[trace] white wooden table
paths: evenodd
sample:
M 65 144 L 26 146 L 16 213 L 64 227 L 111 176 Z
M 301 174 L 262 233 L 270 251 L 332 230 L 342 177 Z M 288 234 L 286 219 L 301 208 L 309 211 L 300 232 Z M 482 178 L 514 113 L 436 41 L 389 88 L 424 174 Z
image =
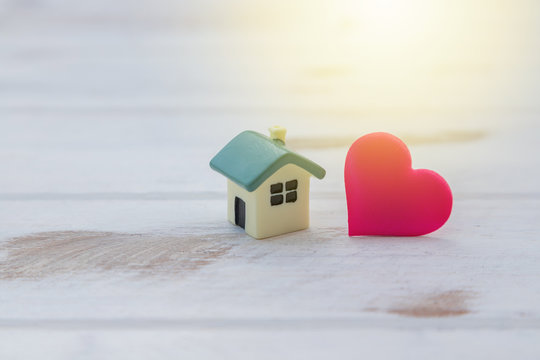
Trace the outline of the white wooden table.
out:
M 231 1 L 178 2 L 166 0 L 137 2 L 100 0 L 87 3 L 60 0 L 0 1 L 0 359 L 193 359 L 197 358 L 258 359 L 438 358 L 535 359 L 540 358 L 540 207 L 539 106 L 538 4 L 525 0 L 503 5 L 457 1 L 452 8 L 430 9 L 427 2 L 412 1 L 407 6 L 424 6 L 433 17 L 431 31 L 407 32 L 394 17 L 395 27 L 381 28 L 363 14 L 387 16 L 369 1 L 362 11 L 347 2 Z M 355 138 L 372 131 L 389 131 L 403 138 L 410 147 L 414 166 L 435 169 L 449 181 L 455 196 L 454 212 L 446 226 L 429 236 L 414 238 L 347 237 L 343 171 L 346 150 Z M 208 160 L 233 136 L 246 128 L 262 132 L 275 123 L 288 127 L 289 145 L 326 168 L 328 176 L 322 181 L 312 180 L 311 229 L 258 242 L 226 222 L 225 179 L 210 170 Z

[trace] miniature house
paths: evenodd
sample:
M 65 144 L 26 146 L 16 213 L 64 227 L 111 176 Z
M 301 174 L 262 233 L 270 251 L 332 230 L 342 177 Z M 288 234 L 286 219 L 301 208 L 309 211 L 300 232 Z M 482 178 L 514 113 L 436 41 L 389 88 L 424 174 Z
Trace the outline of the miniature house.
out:
M 270 129 L 270 137 L 251 131 L 245 131 L 233 138 L 210 162 L 211 168 L 219 172 L 228 178 L 228 219 L 231 223 L 244 228 L 247 234 L 258 239 L 265 238 L 299 230 L 306 229 L 309 225 L 309 188 L 311 175 L 321 179 L 325 176 L 325 170 L 317 164 L 285 147 L 285 139 L 286 129 L 276 126 Z

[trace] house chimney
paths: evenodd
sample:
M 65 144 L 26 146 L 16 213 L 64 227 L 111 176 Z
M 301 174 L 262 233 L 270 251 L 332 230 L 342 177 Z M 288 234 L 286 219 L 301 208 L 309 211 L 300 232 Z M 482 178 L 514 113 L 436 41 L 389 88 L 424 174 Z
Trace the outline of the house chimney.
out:
M 285 145 L 285 136 L 287 131 L 284 127 L 276 125 L 269 128 L 270 134 L 270 138 L 275 141 L 277 140 L 278 141 Z

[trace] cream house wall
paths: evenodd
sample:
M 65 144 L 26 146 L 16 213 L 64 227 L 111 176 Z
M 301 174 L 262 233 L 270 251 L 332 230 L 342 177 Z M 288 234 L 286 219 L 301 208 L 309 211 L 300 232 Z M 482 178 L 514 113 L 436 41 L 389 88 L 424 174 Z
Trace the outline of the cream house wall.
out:
M 254 191 L 250 193 L 230 180 L 228 182 L 228 218 L 231 223 L 235 224 L 235 197 L 237 196 L 246 202 L 246 221 L 245 232 L 255 238 L 260 239 L 300 230 L 305 229 L 309 226 L 309 188 L 311 175 L 303 169 L 293 164 L 287 164 L 277 171 L 264 182 Z M 279 205 L 272 206 L 270 200 L 271 195 L 270 186 L 276 183 L 283 183 L 284 187 L 283 196 L 288 192 L 285 189 L 285 183 L 291 180 L 298 180 L 297 195 L 297 201 L 293 203 L 286 203 L 285 201 Z

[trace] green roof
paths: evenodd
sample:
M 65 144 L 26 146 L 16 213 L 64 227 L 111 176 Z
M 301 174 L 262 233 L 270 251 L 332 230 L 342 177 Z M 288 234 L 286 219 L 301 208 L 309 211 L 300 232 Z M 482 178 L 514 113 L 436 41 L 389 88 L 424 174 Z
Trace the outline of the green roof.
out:
M 269 177 L 286 164 L 294 164 L 304 169 L 316 177 L 320 179 L 324 178 L 326 172 L 322 167 L 310 160 L 290 150 L 283 145 L 280 140 L 273 140 L 268 137 L 253 131 L 244 131 L 231 140 L 210 162 L 210 167 L 228 178 L 250 192 L 256 189 Z

